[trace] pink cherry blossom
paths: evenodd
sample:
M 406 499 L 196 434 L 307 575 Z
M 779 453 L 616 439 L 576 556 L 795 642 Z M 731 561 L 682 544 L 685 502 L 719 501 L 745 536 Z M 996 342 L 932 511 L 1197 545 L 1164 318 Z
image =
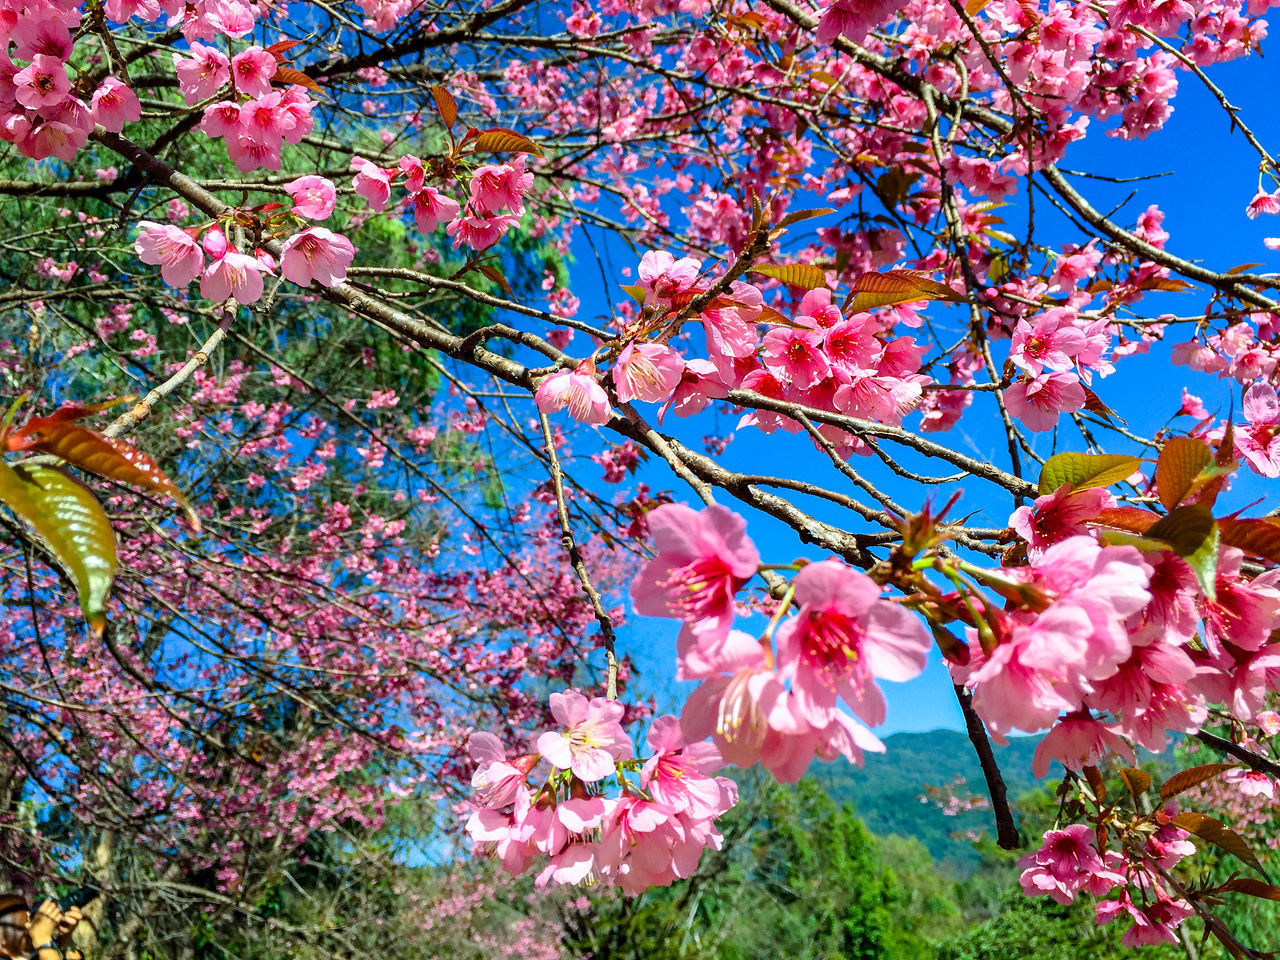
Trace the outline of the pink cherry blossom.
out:
M 511 228 L 519 223 L 519 216 L 512 214 L 496 214 L 486 217 L 469 215 L 454 218 L 446 228 L 447 235 L 453 238 L 453 249 L 459 249 L 464 246 L 477 251 L 491 248 Z
M 139 224 L 140 232 L 135 241 L 135 251 L 142 262 L 161 266 L 161 276 L 167 284 L 176 287 L 184 287 L 201 274 L 204 266 L 204 255 L 199 244 L 185 231 L 171 224 L 162 224 L 142 220 Z
M 1065 372 L 1054 372 L 1015 382 L 1004 391 L 1004 399 L 1010 413 L 1021 420 L 1028 429 L 1039 432 L 1049 430 L 1056 426 L 1059 414 L 1078 410 L 1084 406 L 1087 397 L 1076 375 Z
M 190 105 L 209 98 L 215 94 L 231 81 L 230 62 L 227 57 L 215 48 L 198 43 L 190 43 L 191 58 L 185 58 L 175 53 L 172 58 L 185 102 Z
M 667 345 L 645 342 L 631 342 L 622 350 L 611 372 L 618 400 L 625 403 L 637 399 L 648 402 L 661 403 L 670 398 L 683 377 L 684 365 L 678 354 Z
M 243 254 L 230 247 L 220 229 L 213 227 L 205 236 L 203 243 L 204 250 L 213 258 L 201 277 L 200 293 L 206 300 L 223 301 L 233 298 L 240 304 L 254 303 L 262 297 L 264 290 L 263 272 L 271 272 L 271 268 L 260 259 Z
M 365 198 L 370 209 L 376 212 L 384 210 L 390 198 L 390 184 L 395 171 L 383 168 L 359 156 L 353 156 L 350 168 L 356 172 L 353 183 L 356 194 Z
M 557 412 L 566 408 L 574 419 L 585 424 L 596 425 L 607 423 L 612 415 L 612 410 L 606 393 L 597 381 L 594 368 L 588 363 L 572 371 L 560 371 L 545 378 L 535 392 L 535 401 L 538 408 L 543 414 Z
M 440 223 L 449 223 L 457 217 L 461 209 L 460 204 L 433 187 L 424 187 L 410 196 L 417 230 L 424 235 L 434 232 Z
M 327 219 L 332 213 L 336 204 L 336 188 L 334 183 L 326 178 L 315 175 L 307 175 L 291 181 L 284 185 L 284 189 L 294 201 L 293 212 L 299 216 L 316 221 Z
M 302 286 L 309 286 L 313 281 L 322 286 L 331 287 L 345 280 L 347 270 L 355 254 L 355 248 L 346 237 L 321 227 L 310 227 L 288 238 L 282 246 L 280 266 L 282 275 L 287 279 Z
M 54 106 L 66 100 L 71 90 L 71 83 L 67 76 L 63 61 L 44 54 L 34 54 L 29 65 L 16 73 L 13 77 L 17 102 L 26 107 L 36 109 Z
M 665 251 L 649 251 L 642 256 L 638 270 L 640 288 L 645 291 L 646 302 L 668 303 L 674 295 L 693 288 L 701 270 L 701 262 L 691 258 L 676 259 L 673 255 Z
M 569 770 L 582 781 L 592 783 L 610 775 L 615 771 L 615 761 L 632 757 L 633 745 L 620 724 L 624 711 L 622 704 L 602 698 L 588 699 L 580 693 L 571 690 L 561 693 L 552 693 L 549 699 L 552 714 L 566 729 L 561 732 L 546 732 L 538 738 L 538 749 L 544 758 L 558 768 Z
M 656 555 L 632 581 L 631 592 L 636 611 L 644 615 L 674 617 L 685 621 L 689 633 L 713 644 L 724 639 L 734 618 L 734 594 L 756 573 L 761 558 L 745 531 L 745 522 L 734 512 L 714 504 L 698 512 L 680 504 L 663 504 L 650 512 L 647 519 Z
M 276 59 L 271 53 L 260 47 L 253 46 L 232 57 L 230 63 L 230 72 L 238 92 L 251 97 L 263 97 L 271 92 L 270 80 L 275 74 L 277 67 Z
M 783 622 L 777 633 L 779 668 L 790 677 L 799 712 L 811 726 L 821 730 L 835 719 L 837 698 L 844 700 L 860 718 L 875 726 L 886 718 L 884 698 L 872 678 L 907 681 L 922 671 L 933 640 L 918 618 L 898 605 L 880 598 L 880 588 L 869 577 L 835 560 L 807 564 L 794 579 L 795 600 L 801 606 L 797 616 Z
M 525 157 L 521 155 L 509 164 L 488 165 L 478 168 L 470 179 L 470 206 L 479 215 L 486 216 L 507 211 L 517 216 L 524 213 L 523 198 L 533 184 L 534 174 L 525 171 Z
M 110 132 L 122 132 L 125 123 L 139 121 L 141 114 L 140 104 L 132 89 L 113 77 L 107 77 L 95 91 L 92 98 L 92 108 L 94 120 Z

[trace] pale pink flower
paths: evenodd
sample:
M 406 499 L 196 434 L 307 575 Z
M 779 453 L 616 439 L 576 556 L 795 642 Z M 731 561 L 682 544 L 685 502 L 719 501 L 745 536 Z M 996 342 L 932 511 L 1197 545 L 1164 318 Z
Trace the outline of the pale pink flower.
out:
M 1273 478 L 1280 476 L 1280 402 L 1275 389 L 1264 382 L 1254 383 L 1243 395 L 1243 411 L 1249 426 L 1234 430 L 1235 449 L 1257 473 Z
M 226 56 L 215 48 L 192 42 L 190 48 L 191 58 L 184 58 L 177 54 L 171 56 L 185 102 L 189 105 L 211 97 L 230 82 L 230 62 Z
M 1246 214 L 1250 219 L 1254 219 L 1263 214 L 1275 214 L 1280 213 L 1280 191 L 1267 193 L 1260 188 L 1246 208 Z
M 356 172 L 353 183 L 356 194 L 365 198 L 370 209 L 374 211 L 381 211 L 385 209 L 390 197 L 390 184 L 395 171 L 383 168 L 359 156 L 353 156 L 350 168 Z
M 1089 765 L 1095 765 L 1108 752 L 1124 757 L 1131 766 L 1136 762 L 1132 749 L 1106 725 L 1090 717 L 1086 714 L 1064 718 L 1048 732 L 1037 746 L 1033 756 L 1033 774 L 1040 780 L 1047 776 L 1051 760 L 1057 760 L 1067 769 L 1078 771 Z
M 450 223 L 460 214 L 461 207 L 459 203 L 433 187 L 423 187 L 411 196 L 415 221 L 418 231 L 424 235 L 434 232 L 440 223 Z
M 698 512 L 682 504 L 663 504 L 650 512 L 647 519 L 656 556 L 646 564 L 630 585 L 635 610 L 642 615 L 680 618 L 688 625 L 681 638 L 688 643 L 694 637 L 703 638 L 697 645 L 723 642 L 734 619 L 734 595 L 756 573 L 761 558 L 745 531 L 745 521 L 729 509 L 713 504 Z M 682 679 L 691 676 L 686 670 L 686 656 L 680 656 L 679 675 Z
M 1005 403 L 1010 413 L 1021 420 L 1028 429 L 1039 432 L 1052 429 L 1056 424 L 1060 413 L 1078 410 L 1084 406 L 1086 399 L 1084 389 L 1075 375 L 1067 372 L 1052 372 L 1027 380 L 1019 380 L 1004 390 Z
M 94 120 L 109 131 L 119 133 L 126 122 L 137 122 L 140 118 L 140 104 L 135 94 L 130 88 L 114 77 L 108 77 L 99 86 L 92 96 L 92 109 Z
M 1235 785 L 1242 796 L 1251 797 L 1263 797 L 1272 802 L 1276 799 L 1275 781 L 1265 774 L 1254 770 L 1236 770 L 1227 771 L 1223 776 L 1224 782 L 1231 783 Z
M 552 693 L 549 699 L 552 714 L 566 729 L 559 732 L 550 731 L 542 734 L 537 741 L 538 750 L 545 759 L 558 768 L 572 771 L 575 776 L 588 784 L 614 774 L 616 761 L 633 756 L 633 744 L 620 724 L 625 710 L 620 702 L 599 698 L 589 699 L 573 690 L 561 693 Z
M 287 279 L 302 286 L 309 286 L 313 280 L 323 287 L 331 287 L 345 280 L 347 269 L 355 256 L 355 248 L 346 237 L 321 227 L 310 227 L 288 238 L 281 248 L 281 273 Z
M 867 576 L 835 560 L 807 564 L 794 579 L 795 599 L 800 606 L 798 615 L 783 622 L 777 632 L 779 670 L 792 679 L 791 687 L 800 713 L 810 725 L 820 730 L 835 720 L 837 698 L 844 700 L 856 714 L 872 726 L 885 720 L 885 701 L 873 678 L 881 678 L 899 682 L 913 678 L 923 670 L 933 640 L 918 618 L 897 604 L 881 599 L 879 586 Z
M 252 97 L 263 97 L 271 92 L 270 80 L 275 75 L 277 67 L 276 59 L 269 51 L 254 45 L 231 58 L 230 69 L 237 92 Z
M 66 100 L 71 90 L 71 83 L 66 73 L 64 61 L 44 54 L 35 54 L 28 66 L 14 74 L 13 79 L 15 90 L 14 96 L 18 103 L 33 110 L 57 105 Z
M 470 181 L 470 206 L 478 214 L 487 216 L 507 210 L 518 216 L 524 212 L 523 198 L 533 184 L 534 175 L 525 171 L 525 158 L 522 154 L 509 164 L 483 166 L 476 170 Z
M 201 274 L 204 266 L 204 256 L 199 244 L 185 231 L 173 225 L 141 220 L 139 234 L 135 241 L 135 252 L 144 263 L 161 266 L 161 276 L 165 283 L 175 287 L 184 287 Z
M 526 789 L 526 777 L 531 766 L 527 761 L 523 765 L 527 769 L 521 769 L 509 762 L 502 742 L 495 735 L 482 731 L 478 731 L 470 735 L 467 745 L 471 758 L 478 765 L 471 778 L 471 785 L 476 794 L 476 801 L 485 807 L 500 808 L 515 802 L 521 791 Z M 526 761 L 530 758 L 520 758 Z
M 650 304 L 655 302 L 666 304 L 676 294 L 692 289 L 696 284 L 701 268 L 700 261 L 690 258 L 677 259 L 667 251 L 649 251 L 644 254 L 638 267 L 639 287 L 645 291 L 645 303 Z
M 215 226 L 207 232 L 202 244 L 205 250 L 213 259 L 202 275 L 200 289 L 201 296 L 207 299 L 220 302 L 232 298 L 243 305 L 259 300 L 264 292 L 263 272 L 271 272 L 271 268 L 259 258 L 248 256 L 230 248 L 221 230 Z
M 327 219 L 332 213 L 336 205 L 336 186 L 332 181 L 317 175 L 304 175 L 284 185 L 284 189 L 294 201 L 293 212 L 299 216 L 316 221 Z
M 658 802 L 701 819 L 715 818 L 725 812 L 736 803 L 737 794 L 736 785 L 729 779 L 710 776 L 725 764 L 717 748 L 706 741 L 686 743 L 677 718 L 669 714 L 655 718 L 648 734 L 648 743 L 652 754 L 641 770 L 641 786 Z
M 662 423 L 667 412 L 672 409 L 680 416 L 691 416 L 704 410 L 713 399 L 723 398 L 728 395 L 728 389 L 712 361 L 696 358 L 684 362 L 681 379 L 669 399 L 659 410 L 657 420 Z
M 591 425 L 600 425 L 608 422 L 612 414 L 608 396 L 597 381 L 594 367 L 588 361 L 573 371 L 560 371 L 545 378 L 535 391 L 535 401 L 538 408 L 544 414 L 556 412 L 567 408 L 574 420 Z
M 648 402 L 661 403 L 671 397 L 683 377 L 684 365 L 679 355 L 669 347 L 663 344 L 645 342 L 641 343 L 631 342 L 618 355 L 617 363 L 611 371 L 618 401 L 626 403 L 636 399 Z

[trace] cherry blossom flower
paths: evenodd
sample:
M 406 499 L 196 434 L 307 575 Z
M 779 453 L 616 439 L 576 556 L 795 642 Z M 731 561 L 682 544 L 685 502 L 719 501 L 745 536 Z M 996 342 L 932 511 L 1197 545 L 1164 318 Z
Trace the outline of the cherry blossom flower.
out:
M 506 210 L 517 216 L 524 213 L 523 199 L 532 185 L 534 177 L 532 173 L 525 170 L 525 157 L 521 155 L 509 164 L 488 165 L 478 168 L 470 179 L 470 205 L 475 212 L 485 217 Z
M 71 83 L 66 73 L 64 61 L 44 54 L 35 54 L 28 66 L 14 74 L 15 97 L 18 103 L 33 110 L 58 105 L 68 98 L 71 90 Z
M 692 288 L 696 284 L 701 268 L 700 261 L 690 258 L 677 259 L 667 251 L 649 251 L 643 255 L 638 268 L 639 286 L 645 293 L 645 303 L 669 304 L 671 297 Z
M 299 216 L 316 221 L 327 219 L 332 213 L 336 204 L 336 185 L 326 178 L 316 175 L 304 175 L 284 185 L 284 189 L 294 201 L 293 212 Z
M 574 420 L 591 425 L 600 425 L 608 422 L 613 413 L 607 395 L 597 381 L 594 367 L 588 362 L 572 371 L 560 371 L 545 378 L 535 392 L 535 401 L 538 408 L 544 414 L 556 412 L 567 408 Z
M 1029 896 L 1046 895 L 1063 905 L 1073 902 L 1078 892 L 1083 891 L 1096 896 L 1102 895 L 1125 881 L 1122 875 L 1106 867 L 1094 844 L 1095 837 L 1092 828 L 1083 824 L 1074 824 L 1060 830 L 1045 832 L 1041 848 L 1019 860 L 1018 865 L 1025 868 L 1020 878 L 1024 890 Z
M 209 98 L 231 81 L 230 62 L 227 57 L 215 48 L 198 43 L 190 43 L 191 58 L 185 58 L 175 53 L 172 58 L 182 94 L 186 103 L 190 105 Z
M 331 287 L 345 280 L 347 270 L 355 254 L 355 248 L 346 237 L 321 227 L 310 227 L 288 238 L 281 247 L 281 274 L 287 279 L 302 286 L 309 286 L 313 281 L 322 286 Z
M 353 183 L 356 194 L 365 198 L 371 211 L 379 212 L 385 209 L 390 197 L 390 184 L 395 171 L 383 168 L 359 156 L 353 156 L 350 168 L 356 172 Z
M 512 214 L 497 214 L 486 217 L 468 215 L 454 218 L 446 228 L 447 235 L 453 238 L 453 249 L 459 249 L 464 246 L 474 250 L 484 250 L 494 245 L 512 227 L 519 223 L 519 216 Z
M 1004 390 L 1004 398 L 1009 412 L 1020 419 L 1028 429 L 1039 432 L 1052 429 L 1056 424 L 1060 413 L 1075 411 L 1084 406 L 1086 398 L 1084 389 L 1074 374 L 1063 372 L 1054 372 L 1037 376 L 1029 380 L 1019 380 Z
M 237 92 L 252 97 L 262 97 L 272 92 L 270 81 L 275 74 L 277 65 L 275 57 L 268 51 L 260 47 L 252 46 L 231 58 L 230 69 Z
M 566 729 L 561 732 L 548 732 L 541 735 L 537 742 L 539 753 L 556 767 L 568 770 L 584 782 L 592 783 L 614 773 L 616 760 L 626 759 L 633 754 L 633 745 L 620 723 L 624 713 L 623 704 L 601 698 L 588 699 L 580 693 L 571 690 L 561 693 L 552 693 L 549 699 L 552 714 Z
M 631 342 L 622 350 L 611 372 L 618 400 L 624 403 L 637 399 L 648 402 L 661 403 L 670 398 L 681 380 L 684 370 L 684 364 L 676 352 L 664 344 L 641 342 Z
M 449 223 L 457 217 L 461 209 L 460 203 L 431 187 L 423 187 L 412 195 L 411 199 L 415 221 L 418 231 L 424 235 L 434 232 L 440 223 Z
M 122 132 L 125 123 L 139 121 L 141 114 L 140 104 L 132 89 L 113 77 L 108 77 L 99 86 L 92 96 L 92 110 L 95 121 L 111 132 Z
M 698 512 L 681 504 L 663 504 L 650 512 L 647 519 L 656 554 L 632 581 L 631 592 L 636 611 L 642 615 L 672 617 L 685 621 L 688 630 L 681 632 L 686 644 L 699 637 L 698 643 L 716 644 L 725 638 L 734 619 L 734 594 L 756 573 L 760 560 L 755 546 L 747 536 L 743 519 L 728 509 L 713 504 Z M 682 656 L 681 677 L 687 677 Z
M 171 224 L 161 224 L 150 221 L 141 221 L 139 234 L 135 241 L 135 252 L 144 263 L 160 266 L 164 282 L 175 287 L 184 287 L 201 274 L 204 267 L 204 255 L 199 244 L 185 231 Z
M 777 632 L 779 667 L 791 680 L 798 711 L 812 727 L 823 729 L 835 719 L 837 698 L 844 700 L 857 715 L 873 726 L 885 719 L 885 700 L 872 678 L 907 681 L 922 671 L 933 640 L 918 618 L 897 604 L 881 599 L 879 586 L 867 576 L 839 562 L 830 560 L 806 565 L 794 580 L 795 599 L 801 606 L 797 616 L 783 622 Z
M 243 254 L 230 247 L 220 229 L 215 226 L 207 232 L 202 244 L 206 252 L 213 258 L 201 277 L 200 293 L 206 300 L 225 301 L 231 298 L 242 304 L 252 303 L 260 299 L 264 291 L 263 272 L 271 272 L 271 267 L 258 258 Z

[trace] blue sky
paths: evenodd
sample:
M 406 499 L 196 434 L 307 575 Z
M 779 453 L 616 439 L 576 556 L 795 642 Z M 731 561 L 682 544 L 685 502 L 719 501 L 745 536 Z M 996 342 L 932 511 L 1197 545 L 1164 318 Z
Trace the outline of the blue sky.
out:
M 1241 134 L 1230 135 L 1226 113 L 1194 76 L 1183 71 L 1173 113 L 1164 130 L 1143 142 L 1106 137 L 1096 122 L 1083 142 L 1072 145 L 1061 167 L 1119 178 L 1168 173 L 1169 177 L 1121 184 L 1072 177 L 1077 187 L 1104 213 L 1123 203 L 1112 219 L 1128 225 L 1153 202 L 1165 212 L 1170 251 L 1221 270 L 1245 263 L 1263 263 L 1257 272 L 1277 269 L 1276 254 L 1263 248 L 1263 237 L 1280 234 L 1280 217 L 1249 221 L 1243 212 L 1258 184 L 1258 159 Z M 1094 383 L 1095 390 L 1138 434 L 1151 436 L 1178 408 L 1184 383 L 1202 397 L 1208 409 L 1225 413 L 1233 399 L 1240 410 L 1238 386 L 1169 366 L 1167 346 L 1156 345 L 1150 355 L 1125 358 L 1114 376 Z M 807 440 L 782 434 L 768 436 L 749 428 L 738 433 L 721 459 L 726 467 L 747 472 L 783 472 L 793 477 L 824 479 L 836 489 L 854 492 Z M 936 655 L 923 676 L 907 684 L 885 684 L 889 703 L 888 721 L 877 734 L 962 726 L 947 672 Z M 1215 68 L 1211 74 L 1265 145 L 1280 145 L 1280 114 L 1274 108 L 1276 71 L 1256 56 Z M 672 707 L 688 692 L 673 683 L 675 622 L 636 617 L 620 632 L 620 648 L 635 659 L 644 677 L 639 688 L 657 695 L 660 706 Z M 935 438 L 1007 469 L 1010 461 L 991 397 L 980 394 L 955 431 Z M 750 532 L 767 563 L 820 555 L 800 544 L 793 532 L 772 518 L 743 510 Z M 1014 504 L 1009 496 L 970 484 L 958 508 L 960 514 L 978 511 L 974 524 L 1003 526 Z M 720 415 L 714 429 L 710 413 L 685 421 L 670 417 L 663 428 L 700 451 L 705 433 L 730 433 L 737 417 Z M 602 249 L 580 240 L 573 250 L 582 273 L 597 276 L 596 254 L 604 255 L 607 270 L 635 264 L 637 258 L 619 243 Z M 882 470 L 878 462 L 859 459 L 853 464 L 909 508 L 919 507 L 922 491 Z M 1079 233 L 1037 196 L 1037 239 L 1056 244 L 1077 241 Z M 1149 297 L 1140 307 L 1151 314 L 1164 310 L 1193 314 L 1203 310 L 1208 297 L 1203 292 Z M 677 500 L 694 503 L 694 495 L 660 463 L 642 469 L 639 476 L 658 490 L 670 490 Z M 583 299 L 581 317 L 594 318 L 609 312 L 609 300 L 623 295 L 587 282 L 576 291 Z M 1229 501 L 1236 507 L 1266 494 L 1255 478 L 1239 481 Z M 1026 213 L 1021 194 L 1003 214 L 1014 227 Z M 1053 452 L 1051 434 L 1028 435 L 1042 457 Z M 849 517 L 818 504 L 816 515 L 847 525 Z M 593 464 L 579 461 L 575 470 L 583 481 L 599 476 Z M 580 456 L 591 452 L 589 437 L 579 435 L 572 444 Z M 942 465 L 921 460 L 908 463 L 943 475 Z M 1079 449 L 1078 441 L 1064 429 L 1063 449 Z M 722 493 L 720 502 L 738 508 Z

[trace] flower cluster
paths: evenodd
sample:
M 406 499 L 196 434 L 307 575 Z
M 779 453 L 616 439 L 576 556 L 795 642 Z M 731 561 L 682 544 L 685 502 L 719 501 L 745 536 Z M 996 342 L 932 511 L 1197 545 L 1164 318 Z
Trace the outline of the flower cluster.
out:
M 875 679 L 908 680 L 922 671 L 932 641 L 919 619 L 897 604 L 883 598 L 878 584 L 834 559 L 802 566 L 769 628 L 776 637 L 776 654 L 768 632 L 759 640 L 734 627 L 736 594 L 759 569 L 759 556 L 740 517 L 716 505 L 698 512 L 679 504 L 665 504 L 649 512 L 648 522 L 656 554 L 635 579 L 631 590 L 637 613 L 680 618 L 677 678 L 702 681 L 688 699 L 680 718 L 685 737 L 692 742 L 710 737 L 726 760 L 742 768 L 760 762 L 781 781 L 797 781 L 814 758 L 830 759 L 840 755 L 859 763 L 864 750 L 883 751 L 883 745 L 863 724 L 840 708 L 842 704 L 870 725 L 885 720 L 885 703 Z M 784 617 L 793 602 L 799 607 L 795 616 Z
M 623 704 L 570 691 L 550 695 L 550 709 L 561 727 L 537 737 L 537 752 L 509 758 L 499 738 L 481 731 L 470 736 L 469 751 L 477 765 L 471 781 L 475 791 L 465 829 L 480 848 L 495 855 L 509 873 L 520 874 L 545 857 L 536 885 L 581 883 L 591 878 L 611 882 L 630 895 L 692 875 L 705 848 L 719 849 L 723 840 L 713 822 L 737 802 L 736 786 L 727 778 L 712 776 L 724 763 L 712 744 L 685 742 L 675 716 L 660 716 L 653 721 L 648 735 L 649 757 L 639 760 L 623 725 Z M 531 788 L 528 777 L 544 760 L 552 769 Z M 616 792 L 608 791 L 606 780 L 616 784 Z

